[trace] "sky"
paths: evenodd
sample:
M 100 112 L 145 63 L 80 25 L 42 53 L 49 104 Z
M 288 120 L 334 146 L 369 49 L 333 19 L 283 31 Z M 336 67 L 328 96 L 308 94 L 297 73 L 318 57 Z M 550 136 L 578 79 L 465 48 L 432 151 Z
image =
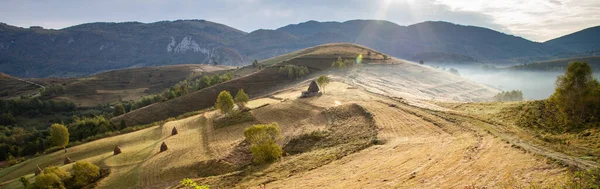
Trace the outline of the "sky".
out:
M 147 23 L 168 20 L 191 19 L 202 19 L 227 25 L 248 32 L 260 29 L 275 29 L 290 24 L 295 24 L 311 20 L 322 21 L 344 21 L 356 19 L 371 19 L 386 20 L 402 25 L 409 25 L 425 21 L 445 21 L 459 24 L 485 27 L 509 34 L 519 36 L 533 41 L 542 42 L 590 27 L 600 25 L 600 0 L 594 0 L 343 0 L 339 1 L 325 0 L 0 0 L 0 22 L 22 27 L 37 26 L 58 29 L 89 22 L 113 22 L 138 21 Z

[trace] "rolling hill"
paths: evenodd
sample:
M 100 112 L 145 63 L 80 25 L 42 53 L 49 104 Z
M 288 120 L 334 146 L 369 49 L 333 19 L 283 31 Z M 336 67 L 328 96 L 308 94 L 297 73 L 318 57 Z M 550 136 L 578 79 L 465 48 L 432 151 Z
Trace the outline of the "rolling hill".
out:
M 6 74 L 0 73 L 0 99 L 17 97 L 21 95 L 32 95 L 38 93 L 40 87 L 34 84 L 27 81 L 16 78 Z
M 330 72 L 331 63 L 339 57 L 353 60 L 360 54 L 365 55 L 363 59 L 364 66 L 361 71 L 353 72 L 355 78 L 354 82 L 369 89 L 373 92 L 388 95 L 413 97 L 420 96 L 410 103 L 421 104 L 420 100 L 443 99 L 453 101 L 477 101 L 486 100 L 496 94 L 498 91 L 485 86 L 445 72 L 428 67 L 421 66 L 402 60 L 393 58 L 385 60 L 383 54 L 363 46 L 345 43 L 332 43 L 309 48 L 263 61 L 261 64 L 270 65 L 259 71 L 249 75 L 194 92 L 165 102 L 158 103 L 135 110 L 112 119 L 112 123 L 119 123 L 122 119 L 129 125 L 145 124 L 177 116 L 184 113 L 212 107 L 220 91 L 226 90 L 233 94 L 242 88 L 252 99 L 269 94 L 287 86 L 293 86 L 302 82 L 296 79 L 290 79 L 284 74 L 279 73 L 279 68 L 289 64 L 308 67 L 311 73 L 307 78 L 312 78 Z M 405 80 L 402 85 L 394 86 L 391 81 Z M 377 87 L 371 86 L 372 82 L 378 83 Z M 379 78 L 378 75 L 386 75 L 386 78 Z
M 217 74 L 233 68 L 228 66 L 218 66 L 194 64 L 181 65 L 150 67 L 135 68 L 110 71 L 97 74 L 86 77 L 74 78 L 33 78 L 28 80 L 47 86 L 60 85 L 64 87 L 64 92 L 65 93 L 53 98 L 66 99 L 71 101 L 80 107 L 89 107 L 107 103 L 112 104 L 121 100 L 126 101 L 133 100 L 137 100 L 145 96 L 161 93 L 181 81 L 193 77 L 198 77 L 204 74 Z
M 281 55 L 317 45 L 336 42 L 347 42 L 363 45 L 393 56 L 410 60 L 417 55 L 421 59 L 436 58 L 436 53 L 456 54 L 460 61 L 467 57 L 495 64 L 510 64 L 563 57 L 581 56 L 580 50 L 598 50 L 592 45 L 575 45 L 573 51 L 568 44 L 563 44 L 576 38 L 580 39 L 595 34 L 586 30 L 567 36 L 563 39 L 541 43 L 533 42 L 517 36 L 509 35 L 486 28 L 460 25 L 446 22 L 424 22 L 406 26 L 401 26 L 388 21 L 372 20 L 353 20 L 342 22 L 323 22 L 311 21 L 289 25 L 273 30 L 262 29 L 247 33 L 224 25 L 203 20 L 178 20 L 149 23 L 130 22 L 118 23 L 88 23 L 57 30 L 36 27 L 22 28 L 0 23 L 0 71 L 18 77 L 66 77 L 87 75 L 109 70 L 137 67 L 197 63 L 238 66 L 249 64 L 254 59 L 263 59 Z M 425 55 L 435 55 L 429 58 Z

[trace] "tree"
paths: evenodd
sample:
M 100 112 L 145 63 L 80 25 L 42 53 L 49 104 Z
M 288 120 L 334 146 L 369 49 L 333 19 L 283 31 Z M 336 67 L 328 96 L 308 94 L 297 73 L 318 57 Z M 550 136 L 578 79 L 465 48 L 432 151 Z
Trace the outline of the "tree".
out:
M 252 160 L 256 163 L 272 162 L 279 159 L 282 156 L 283 152 L 282 148 L 275 142 L 281 138 L 281 133 L 280 128 L 276 122 L 269 124 L 260 124 L 254 125 L 245 129 L 244 135 L 251 145 L 250 150 L 252 153 L 254 159 Z
M 69 133 L 68 128 L 61 124 L 52 124 L 50 128 L 50 138 L 53 144 L 60 147 L 64 147 L 63 148 L 68 144 L 69 140 Z
M 330 80 L 329 77 L 325 76 L 321 76 L 317 79 L 316 83 L 317 81 L 317 85 L 318 83 L 320 87 L 324 90 L 325 86 L 329 84 Z
M 248 96 L 244 91 L 243 89 L 239 89 L 235 97 L 235 102 L 242 107 L 244 107 L 247 102 L 249 101 L 249 97 Z
M 229 113 L 233 108 L 234 103 L 233 98 L 229 92 L 225 90 L 223 91 L 221 91 L 220 94 L 219 94 L 215 105 L 217 109 L 218 109 L 223 113 Z
M 424 64 L 424 61 L 422 59 L 420 62 L 419 60 L 419 64 Z
M 256 59 L 255 59 L 252 64 L 252 65 L 254 68 L 258 68 L 260 65 Z
M 113 116 L 116 116 L 114 117 L 121 115 L 125 113 L 125 109 L 123 105 L 121 104 L 117 104 L 119 105 L 116 105 L 114 109 Z
M 557 108 L 559 112 L 561 121 L 568 126 L 576 126 L 591 121 L 597 120 L 600 118 L 598 107 L 600 107 L 600 85 L 598 81 L 592 77 L 592 70 L 588 63 L 584 62 L 574 62 L 569 64 L 565 71 L 564 75 L 558 77 L 555 84 L 556 88 L 552 96 L 548 99 L 548 103 Z
M 77 186 L 81 186 L 79 187 L 85 186 L 95 181 L 100 175 L 100 171 L 99 167 L 89 162 L 85 161 L 77 161 L 73 166 L 73 170 L 74 184 Z

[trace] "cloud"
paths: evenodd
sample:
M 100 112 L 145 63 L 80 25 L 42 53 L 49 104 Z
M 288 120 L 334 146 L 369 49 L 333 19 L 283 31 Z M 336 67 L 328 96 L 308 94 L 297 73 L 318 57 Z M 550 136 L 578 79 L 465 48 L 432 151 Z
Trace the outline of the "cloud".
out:
M 496 0 L 483 1 L 463 0 L 436 0 L 434 4 L 441 4 L 449 6 L 453 11 L 469 11 L 478 12 L 486 15 L 492 18 L 494 23 L 501 25 L 507 28 L 508 32 L 536 41 L 545 41 L 589 27 L 600 25 L 600 1 L 594 0 L 514 0 L 510 1 Z
M 599 25 L 600 3 L 596 0 L 516 0 L 508 1 L 491 0 L 487 1 L 469 0 L 382 0 L 376 1 L 354 0 L 339 1 L 317 0 L 291 1 L 269 0 L 223 0 L 219 1 L 199 0 L 92 0 L 88 1 L 74 0 L 49 1 L 45 0 L 1 0 L 0 5 L 0 21 L 10 24 L 25 27 L 35 25 L 58 29 L 82 23 L 103 21 L 114 22 L 130 21 L 153 22 L 165 20 L 190 19 L 204 19 L 224 24 L 248 32 L 258 29 L 274 29 L 288 25 L 310 20 L 325 21 L 343 21 L 355 19 L 377 19 L 388 20 L 401 25 L 408 25 L 428 20 L 453 22 L 459 24 L 481 26 L 538 41 L 542 41 L 595 25 Z

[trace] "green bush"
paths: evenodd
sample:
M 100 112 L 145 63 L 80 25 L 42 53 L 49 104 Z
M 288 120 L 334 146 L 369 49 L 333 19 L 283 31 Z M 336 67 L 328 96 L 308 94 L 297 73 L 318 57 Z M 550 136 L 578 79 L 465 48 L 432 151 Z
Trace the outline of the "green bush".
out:
M 54 174 L 60 178 L 60 180 L 64 182 L 65 181 L 71 178 L 71 174 L 68 172 L 59 168 L 60 167 L 53 166 L 48 167 L 44 168 L 43 173 L 50 174 Z
M 65 187 L 63 183 L 59 177 L 56 174 L 52 173 L 42 173 L 37 176 L 36 175 L 35 181 L 31 186 L 31 188 L 36 189 L 65 189 Z
M 260 164 L 260 163 L 271 162 L 278 160 L 282 156 L 283 152 L 282 148 L 275 142 L 280 139 L 281 135 L 280 128 L 276 122 L 269 124 L 260 124 L 254 125 L 245 129 L 244 133 L 245 139 L 251 143 L 250 150 L 252 153 L 254 162 Z
M 99 167 L 89 162 L 85 161 L 77 161 L 73 166 L 73 175 L 75 187 L 76 186 L 82 187 L 92 183 L 98 179 L 100 175 L 100 171 Z
M 185 188 L 196 189 L 210 189 L 209 185 L 199 185 L 195 182 L 192 180 L 188 178 L 186 178 L 182 180 L 181 183 Z

